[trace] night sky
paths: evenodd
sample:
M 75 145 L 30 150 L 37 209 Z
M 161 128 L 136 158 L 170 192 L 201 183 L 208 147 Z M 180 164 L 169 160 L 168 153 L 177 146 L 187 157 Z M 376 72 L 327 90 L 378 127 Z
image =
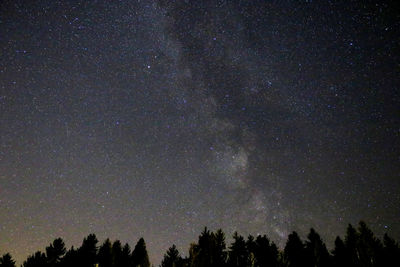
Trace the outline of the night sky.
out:
M 134 245 L 141 236 L 145 238 L 151 262 L 158 265 L 166 249 L 174 243 L 184 255 L 206 225 L 213 230 L 221 227 L 229 237 L 237 229 L 241 235 L 264 233 L 282 247 L 291 231 L 296 230 L 302 237 L 314 226 L 330 247 L 336 235 L 344 235 L 347 224 L 365 220 L 379 238 L 386 232 L 400 240 L 400 48 L 400 9 L 393 2 L 353 1 L 154 1 L 144 0 L 50 1 L 6 0 L 0 2 L 0 254 L 10 252 L 19 263 L 36 250 L 42 250 L 57 237 L 62 237 L 68 246 L 79 246 L 88 233 L 95 233 L 101 242 L 107 237 Z

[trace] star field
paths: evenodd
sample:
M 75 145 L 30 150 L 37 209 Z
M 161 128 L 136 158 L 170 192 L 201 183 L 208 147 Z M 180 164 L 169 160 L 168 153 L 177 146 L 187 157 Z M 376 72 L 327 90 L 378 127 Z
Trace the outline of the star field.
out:
M 400 240 L 399 83 L 399 7 L 394 2 L 276 1 L 27 1 L 2 1 L 0 9 L 0 254 L 10 252 L 19 264 L 29 254 L 46 246 L 56 237 L 62 237 L 68 246 L 78 246 L 86 234 L 95 233 L 101 241 L 108 237 L 133 244 L 141 237 L 145 239 L 152 264 L 159 264 L 166 249 L 174 243 L 182 253 L 206 225 L 212 229 L 222 228 L 229 236 L 236 230 L 244 235 L 265 233 L 279 245 L 283 245 L 291 231 L 297 230 L 302 236 L 313 226 L 329 244 L 350 224 L 364 219 L 379 237 L 386 232 Z

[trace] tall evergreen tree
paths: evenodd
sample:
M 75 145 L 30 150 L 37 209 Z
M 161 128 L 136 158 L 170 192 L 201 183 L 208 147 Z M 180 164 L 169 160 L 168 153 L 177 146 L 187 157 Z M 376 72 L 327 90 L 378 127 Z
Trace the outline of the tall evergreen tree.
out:
M 46 247 L 46 254 L 48 265 L 51 267 L 57 266 L 59 263 L 62 257 L 66 252 L 65 244 L 63 240 L 60 238 L 58 238 L 54 240 L 53 243 Z
M 112 249 L 110 240 L 107 238 L 100 247 L 98 252 L 97 259 L 98 259 L 99 267 L 112 267 L 113 260 L 112 255 Z
M 252 266 L 250 267 L 256 266 L 256 259 L 255 255 L 256 245 L 254 237 L 251 235 L 249 235 L 247 240 L 246 243 L 246 248 L 248 256 L 247 262 L 248 266 Z
M 210 267 L 214 266 L 213 260 L 214 246 L 214 237 L 213 233 L 209 231 L 206 227 L 200 235 L 198 240 L 198 244 L 197 249 L 198 249 L 197 256 L 195 260 L 195 266 L 197 267 L 210 266 Z
M 160 267 L 181 267 L 182 265 L 182 258 L 179 253 L 175 245 L 172 245 L 167 251 L 161 263 Z
M 126 267 L 121 265 L 122 251 L 122 246 L 120 241 L 118 240 L 117 240 L 113 242 L 112 249 L 111 248 L 112 254 L 112 258 L 113 266 L 116 267 Z
M 274 267 L 278 266 L 278 258 L 279 252 L 277 246 L 272 242 L 271 244 L 270 241 L 266 235 L 260 236 L 262 235 L 258 235 L 255 241 L 254 253 L 255 261 L 255 266 L 258 267 L 267 266 Z
M 385 234 L 383 239 L 384 247 L 382 253 L 382 266 L 400 266 L 400 248 L 398 243 L 393 239 L 386 234 Z
M 335 266 L 346 267 L 350 267 L 350 258 L 348 252 L 342 239 L 338 236 L 337 236 L 335 240 L 335 246 L 333 252 L 332 250 L 333 258 L 333 265 Z
M 93 267 L 97 261 L 97 245 L 98 241 L 95 235 L 96 234 L 91 234 L 84 238 L 84 239 L 81 246 L 78 251 L 79 257 L 79 266 L 86 267 Z
M 9 253 L 4 254 L 1 258 L 0 256 L 0 267 L 15 267 L 15 261 L 14 261 Z
M 368 227 L 364 221 L 360 221 L 358 229 L 359 235 L 357 246 L 357 249 L 360 260 L 361 266 L 369 267 L 380 266 L 381 257 L 383 248 L 382 244 L 379 239 L 376 238 L 373 233 Z
M 150 267 L 150 264 L 148 255 L 144 239 L 142 238 L 140 238 L 135 247 L 132 253 L 132 258 L 133 266 L 136 267 Z
M 306 253 L 308 260 L 307 258 L 307 263 L 309 266 L 316 267 L 325 267 L 330 266 L 330 256 L 325 244 L 324 243 L 317 232 L 312 228 L 311 228 L 309 233 L 307 237 L 308 239 L 305 244 Z
M 249 257 L 248 252 L 246 247 L 246 243 L 243 237 L 236 232 L 235 232 L 233 236 L 234 241 L 233 242 L 230 247 L 228 261 L 228 266 L 231 267 L 242 267 L 247 266 Z
M 225 236 L 222 230 L 218 230 L 216 234 L 212 233 L 206 227 L 200 235 L 198 240 L 198 244 L 192 244 L 190 250 L 190 254 L 189 261 L 191 262 L 191 266 L 200 267 L 204 266 L 211 267 L 217 266 L 219 267 L 224 266 L 226 257 L 226 253 L 225 251 L 226 247 L 225 240 Z
M 32 255 L 28 256 L 27 260 L 23 262 L 23 267 L 43 267 L 47 266 L 47 259 L 45 254 L 39 251 L 38 251 Z
M 194 243 L 191 243 L 189 249 L 189 255 L 188 262 L 188 266 L 193 267 L 199 266 L 197 264 L 198 260 L 197 260 L 199 253 L 199 248 L 198 244 Z
M 301 267 L 306 266 L 305 248 L 303 243 L 300 238 L 296 232 L 292 232 L 288 237 L 288 240 L 285 246 L 284 251 L 284 261 L 287 267 Z
M 78 251 L 72 246 L 65 254 L 63 258 L 62 258 L 60 262 L 60 266 L 65 267 L 76 266 L 80 266 L 80 260 Z
M 218 229 L 214 235 L 214 240 L 215 244 L 214 247 L 215 252 L 214 255 L 214 259 L 213 261 L 215 266 L 220 267 L 222 267 L 226 265 L 227 254 L 226 250 L 225 235 L 222 229 Z
M 352 266 L 356 267 L 360 266 L 359 252 L 358 251 L 357 246 L 359 237 L 357 232 L 355 228 L 350 224 L 349 224 L 346 231 L 345 242 L 346 253 L 348 258 L 349 265 Z
M 126 267 L 130 267 L 132 265 L 131 258 L 131 251 L 130 247 L 128 243 L 126 243 L 122 249 L 121 256 L 121 266 Z

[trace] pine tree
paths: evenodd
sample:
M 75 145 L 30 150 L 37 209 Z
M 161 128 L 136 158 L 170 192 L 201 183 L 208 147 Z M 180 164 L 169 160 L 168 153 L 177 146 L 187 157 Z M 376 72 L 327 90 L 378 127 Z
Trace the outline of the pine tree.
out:
M 360 221 L 358 229 L 359 235 L 357 246 L 357 250 L 359 255 L 360 261 L 362 266 L 369 267 L 380 266 L 380 264 L 383 247 L 379 239 L 376 238 L 373 233 L 368 227 L 364 221 Z
M 107 238 L 100 247 L 98 253 L 97 257 L 98 261 L 100 267 L 112 267 L 113 260 L 112 255 L 112 249 L 110 240 Z
M 255 241 L 254 253 L 255 261 L 255 265 L 256 267 L 267 266 L 274 267 L 278 265 L 278 258 L 279 252 L 277 247 L 274 243 L 270 243 L 270 241 L 267 237 L 266 235 L 260 236 L 262 235 L 258 235 Z
M 218 229 L 215 234 L 214 237 L 214 241 L 215 243 L 214 248 L 215 252 L 214 255 L 214 259 L 213 261 L 215 266 L 220 267 L 222 267 L 226 265 L 227 254 L 226 250 L 225 235 L 222 229 Z
M 314 267 L 322 267 L 329 266 L 330 264 L 330 256 L 325 244 L 324 243 L 317 232 L 312 228 L 311 228 L 309 233 L 307 237 L 308 239 L 305 244 L 306 254 L 308 258 L 307 260 L 307 264 Z
M 85 238 L 84 239 L 81 246 L 78 251 L 79 262 L 79 266 L 86 267 L 93 267 L 95 264 L 97 260 L 97 245 L 98 241 L 95 235 L 94 234 L 90 234 Z
M 79 261 L 80 261 L 78 252 L 72 245 L 71 249 L 66 252 L 64 257 L 62 258 L 60 262 L 60 266 L 65 267 L 76 266 L 80 266 Z
M 144 239 L 142 238 L 140 238 L 135 247 L 133 252 L 132 253 L 132 258 L 133 266 L 136 267 L 150 267 L 150 264 L 148 255 Z
M 46 253 L 47 261 L 49 266 L 52 267 L 56 266 L 60 261 L 62 257 L 66 252 L 66 250 L 64 242 L 61 238 L 58 238 L 54 240 L 53 243 L 46 247 Z
M 335 240 L 335 246 L 333 252 L 332 250 L 333 258 L 333 265 L 335 266 L 346 267 L 350 266 L 350 258 L 348 252 L 342 239 L 338 236 L 337 236 Z
M 39 251 L 37 251 L 37 252 L 30 256 L 28 256 L 27 260 L 23 262 L 23 267 L 42 267 L 47 266 L 47 259 L 45 254 Z
M 130 267 L 131 265 L 131 251 L 130 247 L 128 243 L 126 243 L 122 249 L 121 256 L 121 266 L 126 267 Z
M 213 233 L 208 230 L 206 226 L 203 231 L 200 235 L 198 241 L 198 253 L 196 262 L 196 266 L 200 267 L 207 266 L 212 267 L 213 265 L 213 258 L 214 238 Z
M 182 266 L 182 259 L 175 245 L 171 245 L 173 246 L 169 248 L 164 256 L 164 257 L 161 263 L 161 267 L 178 267 Z
M 357 246 L 359 237 L 357 232 L 355 228 L 350 224 L 349 224 L 347 228 L 345 240 L 345 243 L 346 253 L 348 257 L 348 262 L 350 266 L 354 266 L 355 267 L 360 266 L 359 252 L 358 251 Z
M 400 247 L 398 243 L 393 239 L 386 234 L 385 234 L 383 239 L 384 247 L 382 253 L 382 266 L 400 266 Z
M 4 254 L 1 258 L 0 256 L 0 267 L 15 267 L 15 261 L 14 261 L 9 253 Z
M 126 267 L 121 265 L 122 251 L 122 246 L 120 241 L 119 240 L 115 240 L 112 246 L 111 253 L 112 251 L 112 258 L 113 266 L 116 267 Z
M 226 257 L 225 247 L 226 248 L 225 242 L 225 238 L 224 234 L 222 230 L 218 230 L 216 234 L 209 231 L 206 227 L 200 235 L 198 240 L 198 244 L 193 244 L 191 245 L 189 262 L 191 262 L 191 266 L 200 267 L 206 266 L 207 267 L 220 267 L 224 266 Z
M 304 245 L 300 238 L 296 232 L 292 232 L 288 237 L 288 240 L 284 249 L 284 261 L 287 267 L 299 267 L 306 266 L 305 250 Z
M 197 264 L 198 260 L 197 260 L 199 253 L 199 248 L 198 244 L 194 243 L 191 243 L 189 249 L 189 255 L 188 262 L 188 266 L 192 267 L 196 267 L 198 266 Z
M 249 235 L 247 240 L 246 243 L 246 248 L 248 255 L 248 260 L 247 258 L 248 264 L 248 266 L 252 266 L 250 267 L 256 266 L 256 256 L 255 258 L 256 244 L 254 238 L 252 235 Z
M 243 237 L 236 232 L 235 232 L 233 236 L 234 241 L 233 242 L 229 248 L 230 248 L 228 262 L 228 266 L 231 267 L 243 267 L 247 266 L 249 257 L 248 252 L 246 247 L 246 243 Z

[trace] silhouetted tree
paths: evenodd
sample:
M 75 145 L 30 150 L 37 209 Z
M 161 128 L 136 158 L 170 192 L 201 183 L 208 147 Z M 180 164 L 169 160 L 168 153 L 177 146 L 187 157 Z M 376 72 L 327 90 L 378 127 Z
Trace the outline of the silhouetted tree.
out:
M 400 248 L 398 243 L 393 239 L 386 234 L 385 234 L 383 239 L 384 247 L 382 253 L 382 266 L 400 266 Z
M 299 267 L 306 266 L 305 248 L 303 243 L 300 238 L 296 232 L 292 232 L 288 237 L 288 240 L 285 246 L 284 251 L 284 262 L 286 266 L 291 267 Z
M 204 266 L 211 267 L 223 267 L 226 263 L 226 252 L 225 235 L 220 228 L 216 233 L 210 232 L 205 226 L 205 228 L 198 238 L 198 243 L 191 245 L 189 253 L 190 255 L 188 261 L 190 262 L 190 266 L 200 267 Z
M 57 265 L 62 257 L 66 252 L 65 244 L 61 238 L 58 238 L 54 240 L 53 243 L 46 247 L 46 254 L 48 265 L 51 267 L 53 267 Z
M 343 267 L 361 267 L 400 266 L 400 247 L 396 241 L 385 234 L 382 243 L 362 220 L 356 230 L 351 224 L 347 227 L 344 241 L 338 236 L 335 241 L 335 245 L 331 256 L 320 236 L 314 229 L 310 229 L 307 239 L 304 243 L 295 231 L 290 234 L 283 251 L 278 250 L 277 246 L 264 235 L 255 238 L 249 234 L 247 241 L 235 231 L 232 244 L 226 251 L 225 236 L 221 229 L 214 233 L 205 228 L 199 236 L 198 243 L 191 244 L 188 257 L 182 258 L 174 245 L 168 249 L 159 267 L 328 267 L 332 266 Z M 84 239 L 80 248 L 76 249 L 72 247 L 66 253 L 65 244 L 61 238 L 56 239 L 46 248 L 46 253 L 38 252 L 31 255 L 23 262 L 22 267 L 96 267 L 150 267 L 149 260 L 144 239 L 140 238 L 132 253 L 129 244 L 121 246 L 121 242 L 117 240 L 112 243 L 108 238 L 97 250 L 97 237 L 92 233 Z M 7 266 L 14 267 L 15 263 L 9 254 L 5 254 L 0 259 L 0 267 Z
M 79 262 L 79 266 L 86 267 L 93 267 L 97 260 L 97 245 L 98 241 L 95 235 L 91 234 L 84 238 L 82 245 L 79 249 L 78 252 Z
M 360 266 L 359 254 L 357 250 L 358 236 L 358 234 L 355 228 L 350 224 L 349 224 L 346 231 L 345 242 L 346 253 L 348 258 L 347 257 L 347 262 L 348 262 L 350 266 L 354 266 L 355 267 Z
M 317 232 L 312 228 L 311 228 L 309 233 L 307 237 L 308 241 L 305 242 L 305 246 L 307 258 L 307 265 L 315 267 L 325 267 L 330 266 L 330 256 L 325 244 L 324 243 Z
M 143 238 L 140 238 L 135 247 L 132 253 L 132 258 L 133 266 L 136 267 L 150 267 L 150 264 L 147 251 L 146 248 L 145 242 Z
M 274 267 L 278 266 L 278 258 L 279 252 L 277 247 L 274 243 L 270 243 L 270 242 L 266 235 L 260 236 L 262 235 L 258 235 L 254 243 L 255 245 L 253 249 L 254 257 L 255 261 L 254 262 L 254 266 L 258 267 L 265 266 L 269 266 Z
M 181 267 L 182 265 L 182 258 L 179 253 L 175 245 L 171 245 L 173 246 L 169 248 L 164 256 L 160 266 L 163 267 Z
M 107 238 L 100 247 L 97 255 L 98 261 L 100 267 L 112 267 L 112 249 L 110 240 Z
M 357 250 L 359 255 L 361 265 L 367 267 L 381 266 L 380 262 L 382 261 L 381 257 L 383 248 L 381 241 L 375 237 L 372 231 L 368 227 L 364 221 L 360 221 L 358 229 L 359 235 L 357 246 Z
M 197 259 L 199 252 L 198 244 L 194 243 L 191 243 L 189 249 L 189 255 L 188 262 L 188 266 L 192 267 L 197 266 Z
M 27 260 L 23 262 L 23 267 L 40 267 L 47 266 L 47 262 L 46 255 L 43 253 L 39 251 L 37 251 L 37 252 L 30 256 L 28 256 Z
M 116 267 L 122 267 L 121 263 L 122 251 L 122 246 L 120 241 L 119 240 L 115 240 L 112 246 L 112 258 L 113 266 Z
M 1 258 L 0 256 L 0 267 L 15 267 L 15 261 L 14 261 L 9 253 L 4 254 Z
M 246 247 L 246 243 L 243 237 L 236 232 L 235 232 L 233 236 L 234 241 L 233 242 L 230 247 L 228 260 L 228 266 L 231 267 L 240 267 L 247 266 L 249 257 L 248 252 Z
M 227 254 L 226 250 L 225 235 L 222 229 L 218 229 L 214 235 L 214 244 L 215 242 L 214 249 L 214 258 L 213 262 L 215 266 L 222 267 L 226 265 Z
M 247 262 L 248 266 L 255 266 L 256 262 L 255 256 L 255 252 L 256 246 L 254 238 L 252 235 L 249 235 L 247 240 L 246 242 L 247 258 L 248 256 Z
M 333 252 L 332 250 L 333 258 L 333 265 L 336 266 L 345 267 L 350 266 L 350 258 L 348 252 L 342 239 L 338 236 L 337 236 L 335 240 L 335 246 Z
M 121 266 L 126 267 L 132 266 L 131 265 L 131 251 L 130 247 L 128 243 L 126 243 L 122 249 L 121 256 Z
M 197 248 L 198 250 L 197 256 L 195 262 L 195 266 L 199 267 L 206 266 L 214 266 L 213 261 L 214 238 L 213 233 L 209 231 L 206 227 L 200 235 L 199 237 L 198 244 Z
M 65 267 L 76 266 L 80 266 L 80 260 L 78 251 L 72 246 L 71 249 L 66 252 L 64 256 L 61 260 L 60 262 L 60 266 Z

